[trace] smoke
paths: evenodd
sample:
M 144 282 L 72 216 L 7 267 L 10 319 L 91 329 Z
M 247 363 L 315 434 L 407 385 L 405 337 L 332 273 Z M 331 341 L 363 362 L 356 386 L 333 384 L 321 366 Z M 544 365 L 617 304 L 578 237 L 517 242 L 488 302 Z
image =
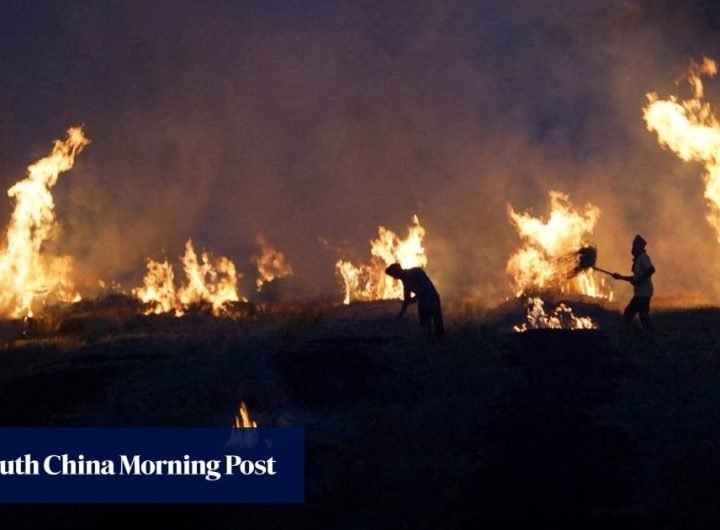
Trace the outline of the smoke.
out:
M 656 295 L 674 297 L 703 293 L 712 301 L 720 300 L 720 282 L 712 273 L 720 250 L 706 221 L 700 167 L 680 162 L 646 131 L 641 112 L 646 92 L 671 93 L 687 89 L 673 84 L 692 58 L 704 55 L 720 57 L 710 3 L 651 2 L 644 0 L 581 1 L 321 2 L 205 3 L 156 0 L 150 5 L 144 2 L 73 3 L 38 14 L 16 2 L 4 6 L 0 24 L 17 29 L 3 33 L 10 59 L 0 66 L 4 81 L 0 109 L 7 122 L 0 132 L 0 183 L 8 188 L 67 126 L 84 122 L 92 144 L 56 188 L 62 253 L 74 256 L 79 285 L 114 279 L 129 287 L 139 285 L 146 257 L 176 259 L 188 237 L 199 247 L 231 258 L 244 275 L 242 294 L 252 293 L 256 275 L 251 260 L 260 231 L 287 256 L 306 295 L 342 298 L 342 287 L 333 270 L 338 257 L 364 261 L 379 224 L 403 234 L 410 214 L 418 213 L 427 232 L 428 271 L 444 297 L 473 298 L 490 306 L 512 294 L 505 263 L 520 242 L 507 217 L 507 206 L 547 214 L 549 189 L 566 192 L 577 207 L 591 201 L 602 210 L 595 233 L 600 266 L 628 273 L 630 243 L 635 233 L 643 234 L 656 267 Z M 706 86 L 708 100 L 720 102 L 717 81 Z M 618 285 L 619 299 L 630 293 Z

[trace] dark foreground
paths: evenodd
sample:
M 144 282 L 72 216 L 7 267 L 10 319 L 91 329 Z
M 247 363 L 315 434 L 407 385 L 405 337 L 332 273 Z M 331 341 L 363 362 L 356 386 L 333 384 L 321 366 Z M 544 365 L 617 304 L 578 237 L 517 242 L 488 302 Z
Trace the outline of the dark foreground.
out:
M 291 308 L 229 322 L 195 314 L 181 319 L 122 316 L 122 312 L 80 315 L 58 332 L 17 340 L 8 330 L 0 360 L 0 426 L 230 426 L 241 399 L 261 426 L 306 428 L 306 504 L 298 506 L 208 505 L 0 506 L 3 528 L 125 528 L 155 521 L 164 527 L 305 528 L 596 528 L 720 528 L 720 309 L 697 309 L 657 313 L 655 333 L 641 333 L 617 325 L 618 314 L 595 310 L 601 331 L 510 333 L 507 324 L 521 315 L 468 316 L 458 309 L 449 319 L 450 334 L 442 344 L 427 344 L 412 317 L 394 323 L 395 304 L 371 304 L 339 308 Z

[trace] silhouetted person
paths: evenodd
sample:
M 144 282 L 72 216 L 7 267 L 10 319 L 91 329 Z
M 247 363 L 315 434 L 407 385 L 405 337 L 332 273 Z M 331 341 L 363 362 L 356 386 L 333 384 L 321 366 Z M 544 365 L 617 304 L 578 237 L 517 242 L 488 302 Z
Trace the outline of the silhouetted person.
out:
M 653 294 L 653 284 L 651 278 L 656 271 L 649 256 L 645 250 L 647 242 L 640 235 L 636 235 L 633 241 L 631 252 L 633 256 L 632 269 L 632 276 L 624 276 L 617 273 L 613 273 L 613 278 L 630 282 L 633 286 L 634 290 L 634 295 L 624 312 L 624 317 L 627 322 L 631 323 L 635 315 L 639 314 L 640 321 L 645 329 L 649 329 L 651 325 L 649 318 L 650 301 Z
M 395 263 L 386 268 L 386 274 L 402 282 L 404 293 L 401 309 L 397 319 L 402 318 L 410 304 L 417 302 L 420 324 L 432 334 L 433 328 L 436 338 L 442 338 L 445 332 L 439 295 L 433 284 L 425 272 L 420 268 L 403 269 L 399 264 Z M 416 296 L 411 296 L 412 292 Z

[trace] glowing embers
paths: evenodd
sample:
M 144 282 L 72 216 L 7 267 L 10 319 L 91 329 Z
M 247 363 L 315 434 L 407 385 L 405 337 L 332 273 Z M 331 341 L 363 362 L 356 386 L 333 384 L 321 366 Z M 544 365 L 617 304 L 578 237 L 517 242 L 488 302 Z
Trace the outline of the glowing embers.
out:
M 655 131 L 658 136 L 658 141 L 663 148 L 668 148 L 684 161 L 696 161 L 702 163 L 705 167 L 704 179 L 705 183 L 704 195 L 708 202 L 709 211 L 705 216 L 715 231 L 720 242 L 720 124 L 710 103 L 704 100 L 703 74 L 711 77 L 717 74 L 716 62 L 704 57 L 701 63 L 692 62 L 685 76 L 692 89 L 692 97 L 681 101 L 675 96 L 670 96 L 666 99 L 660 99 L 656 93 L 647 93 L 648 103 L 643 109 L 643 115 L 649 131 Z
M 33 306 L 50 300 L 63 302 L 76 301 L 80 299 L 70 278 L 72 259 L 68 256 L 57 256 L 48 251 L 48 245 L 58 233 L 58 229 L 51 189 L 57 182 L 60 173 L 72 168 L 76 157 L 89 142 L 81 128 L 70 128 L 64 141 L 56 140 L 49 155 L 28 167 L 27 177 L 13 185 L 7 192 L 14 201 L 14 209 L 6 233 L 6 237 L 0 253 L 0 315 L 12 317 L 29 317 L 33 315 Z
M 224 256 L 214 260 L 208 252 L 203 252 L 199 260 L 190 239 L 186 243 L 182 262 L 186 280 L 176 289 L 172 265 L 166 260 L 159 262 L 151 259 L 147 260 L 147 272 L 143 281 L 143 286 L 133 290 L 133 294 L 145 304 L 147 314 L 173 313 L 177 316 L 181 316 L 192 306 L 208 305 L 214 315 L 218 316 L 226 312 L 231 302 L 247 301 L 238 295 L 237 286 L 238 275 L 234 263 Z
M 427 256 L 422 243 L 425 235 L 425 229 L 421 226 L 417 215 L 413 215 L 411 224 L 408 228 L 408 236 L 402 240 L 398 235 L 382 226 L 378 227 L 378 237 L 370 242 L 371 246 L 371 256 L 369 264 L 355 265 L 348 261 L 340 260 L 336 263 L 336 273 L 342 278 L 344 286 L 344 303 L 348 304 L 352 301 L 367 301 L 393 299 L 398 299 L 403 297 L 402 284 L 385 275 L 384 271 L 387 266 L 394 263 L 399 263 L 403 268 L 422 267 L 427 266 Z
M 527 299 L 527 307 L 526 322 L 512 327 L 515 332 L 525 332 L 532 329 L 568 329 L 572 330 L 593 329 L 597 329 L 597 326 L 590 317 L 579 317 L 574 315 L 572 309 L 564 303 L 560 303 L 549 313 L 545 312 L 543 300 L 539 297 L 531 297 Z

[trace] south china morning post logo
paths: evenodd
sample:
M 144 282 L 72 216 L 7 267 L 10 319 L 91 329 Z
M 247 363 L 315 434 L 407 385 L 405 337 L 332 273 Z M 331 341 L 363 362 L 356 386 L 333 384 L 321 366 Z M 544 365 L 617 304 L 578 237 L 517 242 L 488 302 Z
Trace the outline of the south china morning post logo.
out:
M 116 476 L 168 476 L 201 477 L 208 481 L 215 481 L 237 474 L 247 476 L 277 475 L 276 459 L 272 457 L 256 460 L 243 459 L 240 455 L 232 454 L 225 455 L 225 459 L 213 459 L 207 460 L 191 458 L 188 454 L 176 459 L 153 460 L 144 458 L 140 455 L 119 455 L 118 460 L 86 458 L 84 454 L 72 455 L 66 453 L 59 455 L 55 454 L 47 456 L 41 461 L 28 454 L 9 460 L 0 460 L 0 476 L 38 476 L 42 474 L 49 476 Z
M 155 429 L 35 428 L 29 429 L 0 429 L 0 503 L 44 502 L 148 502 L 220 503 L 224 502 L 283 503 L 296 503 L 304 501 L 304 433 L 302 429 Z

